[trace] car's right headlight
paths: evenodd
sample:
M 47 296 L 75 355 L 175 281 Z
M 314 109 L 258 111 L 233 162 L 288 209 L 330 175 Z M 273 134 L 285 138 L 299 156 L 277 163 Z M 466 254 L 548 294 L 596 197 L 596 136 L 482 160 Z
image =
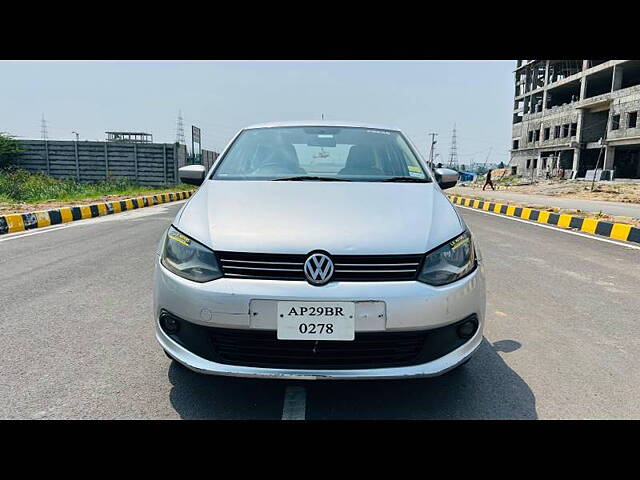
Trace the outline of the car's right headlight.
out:
M 180 232 L 171 225 L 167 232 L 161 254 L 161 262 L 163 266 L 175 274 L 187 279 L 197 282 L 207 282 L 222 277 L 222 273 L 215 255 L 213 251 Z
M 462 278 L 471 272 L 475 268 L 476 264 L 475 251 L 471 235 L 469 231 L 465 231 L 460 235 L 433 251 L 427 254 L 421 271 L 418 280 L 431 285 L 439 286 L 451 283 Z

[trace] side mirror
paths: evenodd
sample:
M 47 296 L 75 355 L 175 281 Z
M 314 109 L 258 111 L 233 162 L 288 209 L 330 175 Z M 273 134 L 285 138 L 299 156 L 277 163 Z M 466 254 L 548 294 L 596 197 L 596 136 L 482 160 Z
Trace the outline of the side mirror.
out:
M 457 183 L 459 177 L 459 173 L 455 170 L 444 168 L 435 168 L 434 172 L 436 179 L 441 189 L 447 189 L 455 186 Z
M 201 185 L 204 180 L 206 174 L 206 170 L 204 166 L 200 165 L 190 165 L 179 168 L 178 172 L 180 181 L 184 183 L 198 186 Z

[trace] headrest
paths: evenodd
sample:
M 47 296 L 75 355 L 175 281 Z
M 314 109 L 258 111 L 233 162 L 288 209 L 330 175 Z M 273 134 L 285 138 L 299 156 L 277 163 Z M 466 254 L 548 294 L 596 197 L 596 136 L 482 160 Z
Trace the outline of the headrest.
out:
M 277 145 L 263 145 L 262 147 L 264 152 L 262 158 L 261 164 L 275 162 L 288 167 L 299 168 L 299 161 L 295 147 L 291 144 L 279 144 Z
M 374 167 L 375 160 L 372 148 L 367 145 L 353 145 L 350 149 L 345 166 L 345 168 L 367 168 Z

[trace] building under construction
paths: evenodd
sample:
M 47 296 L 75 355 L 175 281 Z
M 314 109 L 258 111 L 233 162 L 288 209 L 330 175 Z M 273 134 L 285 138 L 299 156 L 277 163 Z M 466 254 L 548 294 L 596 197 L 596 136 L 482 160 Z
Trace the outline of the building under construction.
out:
M 632 179 L 640 178 L 640 125 L 637 120 L 640 109 L 640 60 L 518 60 L 515 72 L 515 85 L 511 158 L 512 173 L 523 176 L 542 177 L 584 178 L 588 170 L 601 169 L 605 171 L 601 178 Z

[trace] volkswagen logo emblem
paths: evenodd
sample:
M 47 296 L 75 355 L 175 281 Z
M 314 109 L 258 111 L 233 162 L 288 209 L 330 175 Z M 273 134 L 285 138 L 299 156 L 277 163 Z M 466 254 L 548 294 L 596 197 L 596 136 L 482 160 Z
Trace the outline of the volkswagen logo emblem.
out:
M 334 272 L 334 266 L 332 260 L 327 255 L 320 253 L 314 253 L 308 257 L 304 265 L 304 272 L 307 279 L 312 285 L 322 285 L 328 282 L 331 278 Z

